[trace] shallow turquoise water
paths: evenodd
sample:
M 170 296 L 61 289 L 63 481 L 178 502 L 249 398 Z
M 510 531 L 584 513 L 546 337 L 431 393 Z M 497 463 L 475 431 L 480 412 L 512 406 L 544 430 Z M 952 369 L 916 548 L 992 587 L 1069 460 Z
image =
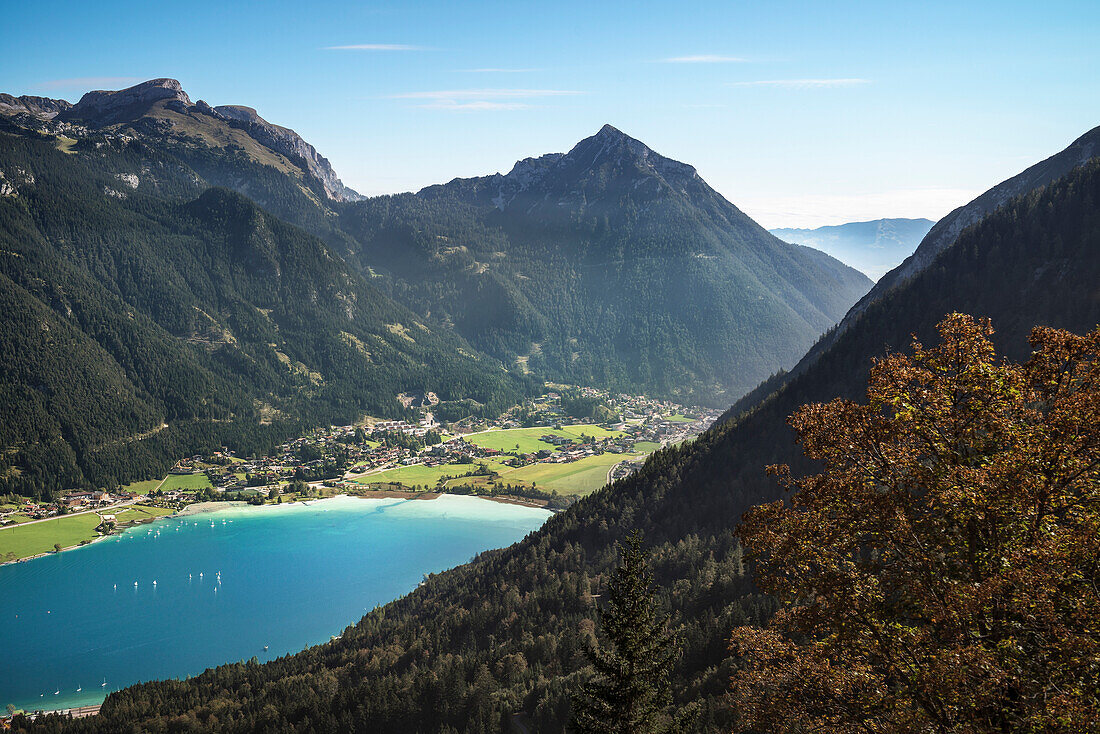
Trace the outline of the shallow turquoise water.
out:
M 337 498 L 303 505 L 233 508 L 188 517 L 166 518 L 85 547 L 0 568 L 0 711 L 8 702 L 25 709 L 53 709 L 99 702 L 106 693 L 140 681 L 192 675 L 219 664 L 254 657 L 265 661 L 331 639 L 370 609 L 412 591 L 424 576 L 465 562 L 480 551 L 508 545 L 543 525 L 548 511 L 447 494 L 432 501 Z

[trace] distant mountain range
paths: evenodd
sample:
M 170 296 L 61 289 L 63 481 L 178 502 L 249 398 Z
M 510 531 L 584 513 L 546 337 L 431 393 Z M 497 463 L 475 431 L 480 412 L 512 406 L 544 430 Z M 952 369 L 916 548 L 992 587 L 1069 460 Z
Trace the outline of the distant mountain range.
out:
M 545 734 L 567 729 L 571 694 L 583 676 L 595 609 L 617 562 L 616 544 L 635 529 L 644 532 L 662 602 L 669 607 L 682 654 L 676 659 L 670 687 L 671 699 L 686 718 L 681 730 L 709 734 L 744 730 L 726 694 L 733 665 L 727 643 L 735 626 L 766 621 L 775 612 L 775 601 L 757 592 L 734 531 L 747 508 L 788 496 L 765 466 L 787 463 L 797 475 L 816 469 L 805 459 L 786 418 L 801 405 L 841 397 L 861 399 L 873 359 L 908 346 L 913 335 L 927 345 L 935 343 L 935 324 L 953 310 L 992 318 L 998 351 L 1016 360 L 1028 357 L 1027 333 L 1037 324 L 1086 333 L 1100 324 L 1100 153 L 1094 146 L 1099 127 L 1062 153 L 985 193 L 933 228 L 913 257 L 884 277 L 874 297 L 849 310 L 844 328 L 831 331 L 791 374 L 752 395 L 693 443 L 656 452 L 639 472 L 574 504 L 521 542 L 431 578 L 410 595 L 371 612 L 332 642 L 264 664 L 232 663 L 187 680 L 144 684 L 111 695 L 98 716 L 66 724 L 71 731 L 161 730 L 181 721 L 203 721 L 212 730 L 280 730 L 444 731 L 478 734 L 510 727 Z
M 359 415 L 400 416 L 399 392 L 434 390 L 454 417 L 498 411 L 549 378 L 723 406 L 782 367 L 788 367 L 872 285 L 864 276 L 823 253 L 776 239 L 706 185 L 692 167 L 663 157 L 609 125 L 568 152 L 519 162 L 509 174 L 455 181 L 411 194 L 365 199 L 341 183 L 328 161 L 294 131 L 268 123 L 250 108 L 193 102 L 175 79 L 155 79 L 121 91 L 89 91 L 76 104 L 40 97 L 0 95 L 0 283 L 7 306 L 0 315 L 0 477 L 8 487 L 29 493 L 79 484 L 124 481 L 160 472 L 172 457 L 225 443 L 256 450 L 307 425 L 355 420 Z
M 768 230 L 775 236 L 785 241 L 804 245 L 820 250 L 861 271 L 874 281 L 898 265 L 915 250 L 917 246 L 935 223 L 926 219 L 905 219 L 893 218 L 826 226 L 813 229 L 784 228 Z

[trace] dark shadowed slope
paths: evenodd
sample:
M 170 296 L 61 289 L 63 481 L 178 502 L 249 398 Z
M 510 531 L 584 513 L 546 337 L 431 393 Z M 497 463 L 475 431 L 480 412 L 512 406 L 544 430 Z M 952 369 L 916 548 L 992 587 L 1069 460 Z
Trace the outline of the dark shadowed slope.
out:
M 567 152 L 519 161 L 510 172 L 429 187 L 414 195 L 380 197 L 344 207 L 340 225 L 362 245 L 354 256 L 363 264 L 383 269 L 401 283 L 403 296 L 416 309 L 447 321 L 474 344 L 509 363 L 519 363 L 556 379 L 681 396 L 711 404 L 727 403 L 778 368 L 792 365 L 819 334 L 832 326 L 871 284 L 864 276 L 822 253 L 779 241 L 707 185 L 692 167 L 662 156 L 609 125 Z
M 885 275 L 874 286 L 845 316 L 837 328 L 824 335 L 799 361 L 790 373 L 773 376 L 737 401 L 730 414 L 738 414 L 755 404 L 761 397 L 769 394 L 812 365 L 821 354 L 831 346 L 836 338 L 853 324 L 864 310 L 928 267 L 940 253 L 952 245 L 963 231 L 1016 197 L 1057 180 L 1079 166 L 1100 156 L 1100 126 L 1084 134 L 1062 151 L 995 186 L 966 205 L 955 210 L 935 224 L 912 255 L 896 268 Z

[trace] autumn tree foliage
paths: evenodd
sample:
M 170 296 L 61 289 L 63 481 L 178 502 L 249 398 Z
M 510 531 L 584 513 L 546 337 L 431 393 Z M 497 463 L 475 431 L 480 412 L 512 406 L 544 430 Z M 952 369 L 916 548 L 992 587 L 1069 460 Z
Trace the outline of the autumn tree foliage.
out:
M 766 628 L 741 627 L 730 642 L 737 668 L 732 681 L 733 700 L 746 729 L 773 732 L 1100 732 L 1100 328 L 1084 337 L 1046 327 L 1032 330 L 1033 356 L 1023 365 L 996 359 L 989 322 L 953 313 L 939 325 L 941 345 L 928 349 L 914 342 L 911 356 L 893 354 L 875 362 L 864 405 L 844 400 L 804 406 L 790 418 L 807 455 L 824 466 L 820 473 L 796 480 L 786 466 L 771 468 L 793 492 L 789 502 L 761 506 L 746 514 L 739 536 L 758 565 L 761 586 L 785 605 Z

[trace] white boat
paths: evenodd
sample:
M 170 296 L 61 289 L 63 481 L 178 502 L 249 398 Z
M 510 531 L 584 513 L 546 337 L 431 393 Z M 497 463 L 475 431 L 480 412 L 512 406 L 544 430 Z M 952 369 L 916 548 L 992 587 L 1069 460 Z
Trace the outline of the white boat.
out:
M 82 687 L 78 686 L 78 689 L 77 687 L 76 692 L 80 692 L 82 691 Z
M 101 687 L 105 687 L 106 685 L 105 676 L 102 683 L 101 682 Z

